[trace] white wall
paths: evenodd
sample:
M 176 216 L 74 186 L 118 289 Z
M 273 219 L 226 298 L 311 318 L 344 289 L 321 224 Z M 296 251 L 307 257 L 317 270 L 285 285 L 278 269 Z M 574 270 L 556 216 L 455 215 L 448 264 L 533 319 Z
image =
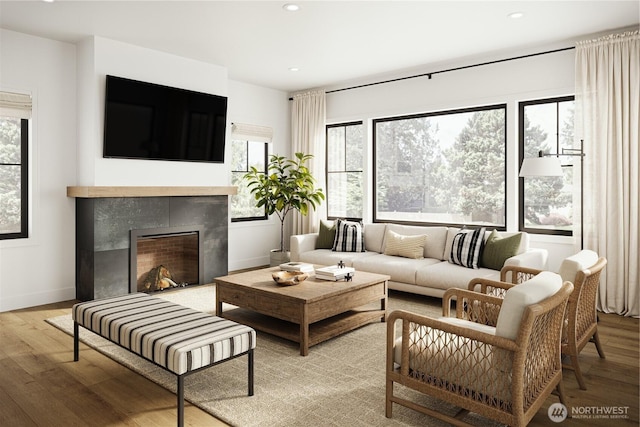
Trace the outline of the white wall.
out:
M 282 155 L 290 155 L 290 120 L 288 95 L 284 92 L 265 88 L 241 82 L 229 80 L 229 96 L 228 123 L 236 122 L 270 127 L 274 129 L 273 140 L 270 149 L 270 153 Z M 239 222 L 230 224 L 229 233 L 229 271 L 269 264 L 269 250 L 279 247 L 280 223 L 275 216 L 266 221 Z
M 227 72 L 226 68 L 99 37 L 90 37 L 78 44 L 79 93 L 78 102 L 79 121 L 78 158 L 80 167 L 76 185 L 117 186 L 137 185 L 142 186 L 202 186 L 229 185 L 230 179 L 226 164 L 103 158 L 102 151 L 104 115 L 104 93 L 106 74 L 218 95 L 227 96 Z
M 102 140 L 105 75 L 110 74 L 229 97 L 228 124 L 235 121 L 273 127 L 275 132 L 274 152 L 286 154 L 290 143 L 287 93 L 228 80 L 226 68 L 97 37 L 88 38 L 76 45 L 63 43 L 0 29 L 0 89 L 33 94 L 34 103 L 31 160 L 31 217 L 33 221 L 30 238 L 0 242 L 0 311 L 75 299 L 75 200 L 66 196 L 66 186 L 168 185 L 223 186 L 230 184 L 230 164 L 153 161 L 102 158 Z M 279 224 L 271 220 L 248 224 L 229 224 L 229 265 L 233 270 L 268 263 L 268 250 L 278 245 Z
M 75 205 L 73 200 L 66 197 L 66 186 L 75 185 L 76 171 L 76 102 L 76 51 L 73 45 L 0 29 L 0 90 L 14 91 L 31 94 L 33 98 L 33 117 L 31 130 L 30 159 L 30 238 L 0 242 L 0 311 L 71 299 L 75 297 Z
M 368 125 L 367 142 L 369 147 L 367 175 L 371 173 L 371 152 L 370 123 L 374 118 L 503 103 L 507 104 L 507 228 L 511 232 L 518 229 L 518 154 L 517 150 L 518 106 L 519 101 L 574 94 L 574 50 L 566 51 L 433 75 L 431 79 L 423 77 L 327 94 L 327 122 L 332 123 L 361 120 Z M 573 238 L 531 235 L 532 246 L 549 250 L 549 269 L 558 269 L 560 260 L 574 252 Z M 426 69 L 415 69 L 399 75 L 380 76 L 370 81 L 375 81 L 442 70 L 514 56 L 521 56 L 523 52 L 491 58 L 477 58 L 463 62 L 433 65 Z M 365 220 L 371 220 L 373 215 L 371 196 L 373 189 L 369 188 L 365 204 Z M 530 53 L 551 50 L 551 47 L 537 49 Z M 350 82 L 354 85 L 366 82 Z M 341 87 L 353 86 L 348 84 Z

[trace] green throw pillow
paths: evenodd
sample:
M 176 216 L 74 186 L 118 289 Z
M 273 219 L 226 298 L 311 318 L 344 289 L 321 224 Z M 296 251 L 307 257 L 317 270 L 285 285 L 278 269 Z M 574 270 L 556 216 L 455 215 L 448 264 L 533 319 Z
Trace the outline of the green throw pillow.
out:
M 498 270 L 502 268 L 506 259 L 516 255 L 521 241 L 521 233 L 508 237 L 501 238 L 497 231 L 493 230 L 486 242 L 482 254 L 481 261 L 483 267 Z
M 334 244 L 336 229 L 336 224 L 332 221 L 320 220 L 319 233 L 318 238 L 316 242 L 316 249 L 332 249 Z

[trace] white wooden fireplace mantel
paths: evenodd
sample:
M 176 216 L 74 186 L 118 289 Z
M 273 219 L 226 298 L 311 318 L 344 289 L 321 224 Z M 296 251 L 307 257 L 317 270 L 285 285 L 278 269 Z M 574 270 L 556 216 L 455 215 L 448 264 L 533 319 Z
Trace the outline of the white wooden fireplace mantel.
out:
M 112 198 L 135 197 L 163 197 L 186 196 L 206 196 L 233 195 L 237 194 L 237 187 L 233 186 L 67 186 L 67 196 L 78 198 Z

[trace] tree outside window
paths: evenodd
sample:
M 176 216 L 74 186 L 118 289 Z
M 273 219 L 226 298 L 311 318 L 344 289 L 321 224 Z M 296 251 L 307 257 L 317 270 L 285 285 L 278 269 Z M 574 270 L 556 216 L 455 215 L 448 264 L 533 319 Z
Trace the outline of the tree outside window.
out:
M 558 177 L 532 177 L 520 178 L 520 229 L 531 233 L 548 234 L 571 235 L 573 223 L 573 174 L 572 161 L 560 156 L 564 176 Z M 561 153 L 563 148 L 573 148 L 574 134 L 574 97 L 564 97 L 523 102 L 519 104 L 520 128 L 520 165 L 525 157 L 537 157 L 540 150 L 549 153 Z
M 505 227 L 506 221 L 506 162 L 506 105 L 483 107 L 374 120 L 375 186 L 375 203 L 374 220 L 457 225 L 476 224 Z
M 264 142 L 259 142 L 243 140 L 232 140 L 231 145 L 232 176 L 231 183 L 238 188 L 238 194 L 231 196 L 231 218 L 232 222 L 239 221 L 262 220 L 267 219 L 264 208 L 257 208 L 257 203 L 254 197 L 250 192 L 246 181 L 243 180 L 243 176 L 253 167 L 266 172 L 266 167 L 268 151 L 268 144 Z
M 352 123 L 328 125 L 326 129 L 327 153 L 327 202 L 329 218 L 342 218 L 361 219 L 363 215 L 363 199 L 364 191 L 363 186 L 364 146 L 362 121 Z

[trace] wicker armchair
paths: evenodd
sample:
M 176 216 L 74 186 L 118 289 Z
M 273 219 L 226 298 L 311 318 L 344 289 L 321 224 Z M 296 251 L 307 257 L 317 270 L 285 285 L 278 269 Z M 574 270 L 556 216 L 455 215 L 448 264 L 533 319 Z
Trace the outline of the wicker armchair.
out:
M 504 299 L 461 289 L 448 289 L 443 298 L 443 317 L 435 319 L 404 311 L 392 311 L 387 320 L 386 416 L 391 418 L 393 402 L 456 425 L 468 425 L 461 419 L 470 411 L 509 425 L 524 426 L 528 423 L 551 393 L 556 391 L 562 403 L 566 405 L 562 384 L 562 371 L 560 357 L 560 338 L 565 307 L 574 286 L 568 282 L 563 283 L 559 275 L 546 271 L 530 281 L 509 291 Z M 396 394 L 394 388 L 397 384 L 448 402 L 462 408 L 457 415 L 451 416 L 433 410 Z M 449 315 L 452 301 L 456 301 L 455 317 Z M 401 322 L 400 336 L 396 337 L 396 322 Z M 496 326 L 491 326 L 497 314 Z
M 595 252 L 587 250 L 582 251 L 562 261 L 559 273 L 564 280 L 571 281 L 574 285 L 574 290 L 567 305 L 565 325 L 562 340 L 562 354 L 568 357 L 568 363 L 564 363 L 563 367 L 574 372 L 580 388 L 586 391 L 586 385 L 579 365 L 578 356 L 587 343 L 593 342 L 600 357 L 604 359 L 605 355 L 598 336 L 597 323 L 596 300 L 600 276 L 607 263 L 606 259 L 598 256 Z M 540 273 L 540 270 L 511 266 L 505 266 L 501 271 L 501 281 L 517 284 L 521 283 Z M 497 294 L 501 292 L 485 288 L 480 291 L 486 293 Z

